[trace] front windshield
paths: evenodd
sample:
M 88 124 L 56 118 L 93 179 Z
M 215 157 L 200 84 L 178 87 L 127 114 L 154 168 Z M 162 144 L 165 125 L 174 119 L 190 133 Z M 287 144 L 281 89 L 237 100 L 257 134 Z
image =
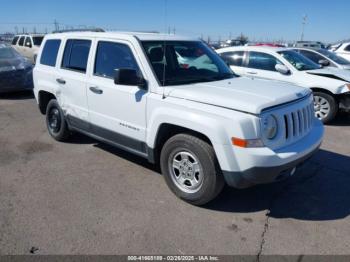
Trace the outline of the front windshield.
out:
M 317 51 L 330 59 L 336 63 L 342 65 L 350 65 L 350 62 L 347 60 L 337 55 L 336 54 L 325 49 L 321 49 L 317 50 Z
M 180 85 L 192 83 L 215 81 L 226 79 L 234 77 L 233 72 L 213 50 L 200 41 L 143 41 L 142 44 L 145 51 L 157 78 L 159 82 L 162 86 L 175 85 Z
M 10 47 L 5 47 L 1 48 L 0 46 L 0 59 L 13 59 L 17 57 L 18 55 L 16 51 Z
M 277 52 L 298 70 L 301 71 L 308 70 L 312 70 L 319 69 L 322 67 L 309 59 L 302 55 L 294 51 L 290 50 L 286 50 L 284 51 Z

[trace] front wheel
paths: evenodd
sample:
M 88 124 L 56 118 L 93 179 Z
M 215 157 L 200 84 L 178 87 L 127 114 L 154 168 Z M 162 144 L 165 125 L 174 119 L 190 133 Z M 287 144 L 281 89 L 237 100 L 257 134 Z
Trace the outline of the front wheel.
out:
M 168 186 L 176 196 L 194 205 L 204 205 L 216 197 L 221 191 L 224 185 L 223 175 L 220 173 L 214 150 L 208 143 L 196 137 L 186 134 L 179 134 L 169 139 L 165 144 L 162 150 L 160 160 L 161 169 L 165 180 Z
M 326 124 L 332 121 L 335 117 L 338 111 L 339 106 L 338 103 L 333 96 L 330 95 L 322 92 L 314 92 L 314 108 L 316 117 Z

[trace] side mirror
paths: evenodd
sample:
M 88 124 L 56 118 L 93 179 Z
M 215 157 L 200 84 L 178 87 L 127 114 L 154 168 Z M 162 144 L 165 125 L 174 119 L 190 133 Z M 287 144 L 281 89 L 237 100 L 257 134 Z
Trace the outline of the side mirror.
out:
M 142 89 L 146 89 L 146 83 L 145 79 L 141 76 L 140 75 L 135 69 L 122 68 L 120 69 L 116 69 L 115 71 L 114 82 L 116 85 L 120 85 L 137 86 Z
M 275 68 L 276 70 L 277 71 L 282 74 L 284 75 L 288 75 L 290 74 L 290 70 L 284 65 L 280 64 L 276 64 Z
M 322 59 L 318 61 L 318 64 L 322 66 L 329 66 L 330 64 L 330 62 L 329 61 L 325 59 Z
M 24 45 L 30 48 L 32 47 L 32 44 L 28 42 Z

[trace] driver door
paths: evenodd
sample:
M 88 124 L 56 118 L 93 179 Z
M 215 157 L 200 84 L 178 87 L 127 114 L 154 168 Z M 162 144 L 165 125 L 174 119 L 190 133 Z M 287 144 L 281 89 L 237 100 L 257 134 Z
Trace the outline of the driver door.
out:
M 148 92 L 136 86 L 116 85 L 114 81 L 115 70 L 122 68 L 130 68 L 140 71 L 140 67 L 132 46 L 127 41 L 98 40 L 95 44 L 95 53 L 93 56 L 95 60 L 92 65 L 88 82 L 87 91 L 90 125 L 92 133 L 98 136 L 117 144 L 139 152 L 145 152 L 144 143 L 142 142 L 146 140 L 146 104 Z
M 248 57 L 246 62 L 246 66 L 245 73 L 248 76 L 274 80 L 289 82 L 293 81 L 291 74 L 287 75 L 282 74 L 275 69 L 276 64 L 283 64 L 279 59 L 272 55 L 267 53 L 251 51 L 252 52 L 248 52 Z

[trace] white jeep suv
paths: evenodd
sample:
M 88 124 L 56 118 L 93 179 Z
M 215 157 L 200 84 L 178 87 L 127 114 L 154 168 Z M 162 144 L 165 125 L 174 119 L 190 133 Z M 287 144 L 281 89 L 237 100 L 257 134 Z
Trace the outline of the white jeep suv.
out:
M 320 146 L 324 131 L 322 123 L 314 117 L 312 95 L 310 90 L 285 83 L 236 77 L 218 55 L 200 40 L 176 36 L 140 33 L 107 33 L 86 32 L 82 33 L 63 33 L 47 35 L 40 50 L 34 71 L 35 95 L 41 113 L 45 114 L 48 131 L 53 138 L 59 141 L 66 140 L 74 130 L 146 158 L 153 163 L 159 163 L 166 182 L 171 190 L 179 197 L 195 205 L 202 205 L 214 198 L 221 190 L 225 182 L 230 186 L 241 188 L 282 180 L 294 174 L 297 166 L 312 156 Z M 181 65 L 175 51 L 180 47 L 205 58 L 188 67 Z
M 34 34 L 30 35 L 29 34 L 25 35 L 16 35 L 13 39 L 11 45 L 12 43 L 13 48 L 17 50 L 21 55 L 27 58 L 33 63 L 35 63 L 36 57 L 41 44 L 44 37 L 44 35 L 38 34 Z

